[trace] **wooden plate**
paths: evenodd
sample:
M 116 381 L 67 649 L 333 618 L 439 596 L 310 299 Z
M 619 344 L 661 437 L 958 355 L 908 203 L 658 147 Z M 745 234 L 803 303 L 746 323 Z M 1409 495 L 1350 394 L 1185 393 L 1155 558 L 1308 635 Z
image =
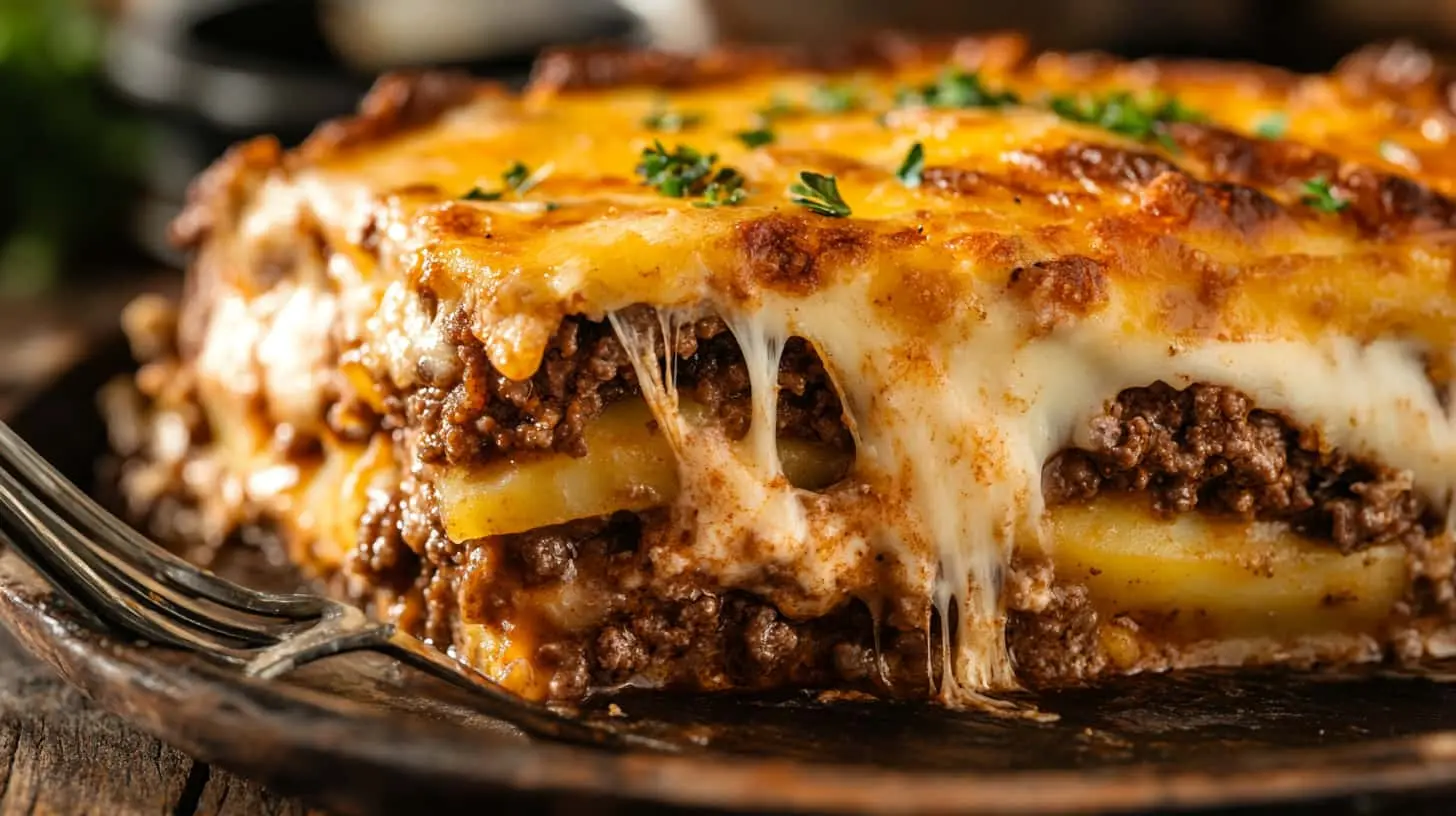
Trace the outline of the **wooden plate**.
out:
M 1429 790 L 1456 785 L 1456 689 L 1433 672 L 1419 678 L 1375 669 L 1358 674 L 1202 672 L 1132 678 L 1039 697 L 1037 705 L 1060 719 L 1041 724 L 904 704 L 820 701 L 811 696 L 749 697 L 626 696 L 615 699 L 623 715 L 613 721 L 678 746 L 665 753 L 623 753 L 529 740 L 510 727 L 472 712 L 470 696 L 369 655 L 338 658 L 279 682 L 254 682 L 193 656 L 114 638 L 49 590 L 17 557 L 0 554 L 0 615 L 28 648 L 109 709 L 191 754 L 345 812 L 421 811 L 465 804 L 511 807 L 542 799 L 676 806 L 846 812 L 978 811 L 1048 813 L 1302 802 L 1354 793 Z M 128 367 L 120 342 L 107 345 L 32 402 L 15 420 L 18 430 L 75 480 L 89 482 L 106 445 L 93 402 L 99 384 Z M 599 706 L 586 716 L 610 716 Z

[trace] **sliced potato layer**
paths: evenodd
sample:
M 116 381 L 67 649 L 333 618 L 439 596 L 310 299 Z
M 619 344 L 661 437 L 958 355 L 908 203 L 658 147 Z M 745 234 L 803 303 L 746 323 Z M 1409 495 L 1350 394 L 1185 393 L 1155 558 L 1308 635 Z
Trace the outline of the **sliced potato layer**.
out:
M 1144 498 L 1103 496 L 1088 505 L 1057 506 L 1050 511 L 1053 551 L 1059 577 L 1086 585 L 1098 610 L 1110 615 L 1132 613 L 1144 621 L 1155 620 L 1174 634 L 1193 638 L 1258 636 L 1280 638 L 1318 633 L 1370 631 L 1388 616 L 1407 586 L 1404 549 L 1390 544 L 1345 556 L 1328 544 L 1310 541 L 1279 524 L 1223 519 L 1192 512 L 1169 519 L 1153 518 Z
M 625 401 L 611 406 L 585 430 L 586 455 L 578 458 L 563 454 L 513 456 L 476 468 L 451 470 L 437 482 L 442 517 L 447 535 L 455 541 L 524 531 L 622 510 L 641 510 L 666 504 L 678 491 L 677 469 L 670 446 L 656 429 L 649 409 L 641 401 Z
M 456 542 L 485 536 L 514 533 L 625 510 L 641 510 L 669 503 L 678 493 L 678 473 L 671 447 L 657 429 L 649 408 L 641 401 L 631 400 L 612 405 L 585 430 L 586 455 L 579 458 L 563 454 L 527 455 L 512 457 L 476 468 L 451 470 L 437 483 L 446 532 Z M 791 438 L 779 441 L 779 454 L 786 477 L 792 484 L 809 489 L 822 488 L 844 477 L 851 455 L 817 444 Z M 692 416 L 691 406 L 684 406 L 684 413 Z
M 1225 519 L 1194 512 L 1163 520 L 1152 515 L 1145 497 L 1104 495 L 1091 503 L 1050 508 L 1048 548 L 1062 582 L 1084 584 L 1104 620 L 1129 614 L 1151 635 L 1178 641 L 1253 637 L 1283 639 L 1315 634 L 1373 632 L 1390 614 L 1408 584 L 1404 549 L 1386 545 L 1350 555 L 1292 532 L 1286 525 Z M 587 455 L 579 458 L 558 454 L 513 457 L 477 468 L 451 470 L 437 483 L 446 533 L 456 541 L 518 532 L 623 510 L 642 510 L 670 503 L 679 489 L 674 455 L 643 402 L 629 400 L 610 407 L 586 432 Z M 844 477 L 849 455 L 797 440 L 780 440 L 779 448 L 786 475 L 794 484 L 817 489 Z

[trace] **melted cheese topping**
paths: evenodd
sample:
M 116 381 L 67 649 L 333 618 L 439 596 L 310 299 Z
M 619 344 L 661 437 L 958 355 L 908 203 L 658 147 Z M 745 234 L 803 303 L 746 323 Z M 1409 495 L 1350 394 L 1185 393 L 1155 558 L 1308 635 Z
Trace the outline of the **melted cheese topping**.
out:
M 1040 469 L 1058 449 L 1087 444 L 1088 420 L 1122 389 L 1162 381 L 1180 387 L 1200 381 L 1234 387 L 1345 452 L 1406 470 L 1435 507 L 1447 508 L 1456 482 L 1456 429 L 1425 371 L 1453 351 L 1455 255 L 1440 193 L 1456 190 L 1452 153 L 1427 137 L 1442 113 L 1362 100 L 1335 80 L 1113 68 L 1087 74 L 1053 58 L 1012 70 L 989 67 L 984 81 L 1036 101 L 1053 92 L 1126 89 L 1174 94 L 1221 125 L 1179 125 L 1169 130 L 1177 151 L 1064 121 L 1037 104 L 985 111 L 890 107 L 896 86 L 933 79 L 938 62 L 836 76 L 781 72 L 673 92 L 631 87 L 584 93 L 542 90 L 519 99 L 485 89 L 428 127 L 320 156 L 265 174 L 231 226 L 219 227 L 203 252 L 224 290 L 198 368 L 219 402 L 267 391 L 274 420 L 300 423 L 319 406 L 287 352 L 323 344 L 300 326 L 343 325 L 335 337 L 347 366 L 397 391 L 458 365 L 442 322 L 463 307 L 495 368 L 514 379 L 532 375 L 560 318 L 575 313 L 612 321 L 677 465 L 673 523 L 687 534 L 654 565 L 660 576 L 706 571 L 723 586 L 761 592 L 791 616 L 814 616 L 889 583 L 955 623 L 941 692 L 958 702 L 1016 684 L 1004 640 L 1003 574 L 1015 549 L 1051 549 Z M 811 341 L 840 390 L 858 454 L 849 478 L 824 493 L 797 488 L 785 475 L 774 432 L 778 357 L 792 335 Z M 719 428 L 685 419 L 671 369 L 657 363 L 684 320 L 709 312 L 724 316 L 746 357 L 754 399 L 749 439 L 733 444 Z M 633 165 L 655 138 L 713 152 L 748 178 L 744 205 L 703 210 L 637 183 Z M 287 295 L 248 294 L 246 278 L 307 222 L 347 256 Z M 864 105 L 845 114 L 800 113 L 774 122 L 774 144 L 750 150 L 734 139 L 775 96 L 799 101 L 826 79 L 854 85 Z M 803 169 L 834 173 L 853 217 L 836 221 L 793 206 L 785 190 Z M 1302 178 L 1286 168 L 1337 168 L 1348 211 L 1324 215 L 1300 204 Z M 520 200 L 460 201 L 472 187 L 490 188 L 513 160 L 537 169 L 537 184 Z M 1385 185 L 1415 164 L 1425 187 L 1399 187 L 1418 213 L 1370 210 L 1360 184 Z M 648 132 L 641 120 L 662 107 L 703 114 L 702 124 L 677 135 Z M 930 166 L 920 187 L 908 188 L 893 173 L 911 145 L 919 143 Z M 1289 113 L 1291 143 L 1246 138 L 1271 109 Z M 1402 140 L 1402 166 L 1393 169 L 1374 158 L 1380 138 Z M 629 306 L 651 305 L 656 326 L 629 320 Z M 237 378 L 256 363 L 262 383 Z

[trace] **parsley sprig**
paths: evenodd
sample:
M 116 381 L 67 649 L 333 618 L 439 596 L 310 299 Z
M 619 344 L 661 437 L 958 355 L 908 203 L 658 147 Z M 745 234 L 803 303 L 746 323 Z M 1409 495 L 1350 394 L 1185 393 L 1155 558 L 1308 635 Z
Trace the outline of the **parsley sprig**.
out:
M 1053 112 L 1068 120 L 1092 125 L 1142 141 L 1156 140 L 1166 148 L 1175 151 L 1177 147 L 1168 132 L 1167 125 L 1176 122 L 1197 122 L 1205 119 L 1202 114 L 1187 107 L 1175 99 L 1138 99 L 1131 92 L 1119 91 L 1099 97 L 1058 96 L 1051 99 L 1049 105 Z
M 782 93 L 775 93 L 771 98 L 769 104 L 755 111 L 756 122 L 762 127 L 766 128 L 777 120 L 794 115 L 800 112 L 800 108 L 791 101 Z
M 1015 92 L 1008 90 L 992 91 L 986 87 L 979 75 L 948 67 L 942 71 L 935 82 L 914 88 L 901 88 L 896 95 L 897 105 L 903 107 L 925 106 L 936 108 L 994 108 L 1019 104 L 1021 100 Z
M 917 142 L 909 150 L 902 163 L 896 172 L 896 175 L 906 187 L 915 188 L 921 185 L 923 172 L 925 164 L 924 149 L 922 143 Z
M 695 127 L 703 121 L 704 114 L 696 112 L 690 112 L 668 109 L 661 109 L 653 112 L 642 119 L 641 124 L 646 129 L 659 132 L 680 132 Z
M 811 171 L 802 171 L 799 175 L 800 180 L 789 187 L 791 202 L 818 214 L 830 217 L 848 217 L 851 213 L 851 209 L 838 192 L 836 176 L 816 173 Z
M 1350 202 L 1337 194 L 1329 180 L 1322 176 L 1305 181 L 1302 186 L 1304 193 L 1301 198 L 1301 203 L 1323 213 L 1337 213 L 1348 207 Z
M 508 169 L 501 174 L 503 188 L 499 190 L 484 190 L 479 187 L 474 187 L 463 196 L 464 200 L 477 201 L 497 201 L 502 199 L 506 193 L 524 194 L 540 180 L 533 177 L 528 167 L 520 161 L 515 161 Z
M 737 139 L 750 149 L 773 143 L 777 139 L 774 133 L 768 126 L 756 129 L 739 132 L 735 134 Z
M 822 113 L 841 113 L 853 110 L 862 105 L 861 93 L 853 85 L 827 83 L 818 85 L 811 89 L 808 99 L 808 106 L 811 110 Z
M 1278 140 L 1283 138 L 1289 129 L 1289 118 L 1287 113 L 1280 111 L 1275 111 L 1262 116 L 1255 125 L 1254 133 L 1261 138 L 1271 140 Z
M 735 206 L 741 203 L 747 195 L 745 187 L 746 179 L 739 171 L 730 167 L 723 167 L 718 170 L 703 191 L 704 201 L 694 202 L 694 207 L 709 208 L 720 206 Z
M 737 169 L 725 166 L 714 168 L 718 158 L 716 153 L 705 154 L 688 146 L 679 144 L 669 152 L 659 140 L 651 146 L 643 149 L 636 171 L 646 185 L 653 187 L 662 195 L 677 198 L 703 196 L 702 202 L 695 202 L 695 206 L 710 207 L 740 204 L 746 195 L 745 178 Z

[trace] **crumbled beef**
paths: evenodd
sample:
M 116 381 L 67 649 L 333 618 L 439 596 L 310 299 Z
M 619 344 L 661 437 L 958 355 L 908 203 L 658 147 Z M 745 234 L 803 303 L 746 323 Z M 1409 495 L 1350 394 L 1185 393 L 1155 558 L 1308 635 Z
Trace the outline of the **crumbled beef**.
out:
M 1324 450 L 1314 435 L 1296 428 L 1278 414 L 1254 408 L 1247 396 L 1231 388 L 1198 383 L 1180 391 L 1160 382 L 1148 387 L 1124 390 L 1091 424 L 1091 447 L 1062 451 L 1046 465 L 1043 479 L 1049 504 L 1085 501 L 1104 491 L 1148 491 L 1155 510 L 1168 515 L 1199 509 L 1251 519 L 1286 520 L 1306 535 L 1330 541 L 1347 553 L 1380 543 L 1422 539 L 1431 520 L 1428 507 L 1412 490 L 1408 474 L 1354 459 L 1339 451 Z
M 369 494 L 365 511 L 359 522 L 359 533 L 355 549 L 351 553 L 350 570 L 377 583 L 407 586 L 417 574 L 418 559 L 405 543 L 400 532 L 400 504 L 397 496 L 381 491 L 374 491 Z
M 589 659 L 589 649 L 586 644 L 572 641 L 557 641 L 543 645 L 538 651 L 538 656 L 546 668 L 552 670 L 549 691 L 551 698 L 559 700 L 580 700 L 591 688 L 591 669 Z
M 515 550 L 525 568 L 524 578 L 529 585 L 571 579 L 575 573 L 576 538 L 571 531 L 553 527 L 526 533 L 520 536 Z
M 753 613 L 744 628 L 744 643 L 747 657 L 759 667 L 766 669 L 776 668 L 792 656 L 799 644 L 799 638 L 795 629 L 780 619 L 778 614 L 772 607 L 760 606 Z
M 564 320 L 551 340 L 539 371 L 528 380 L 515 381 L 494 370 L 480 341 L 471 333 L 468 315 L 461 310 L 447 319 L 447 339 L 454 344 L 461 364 L 455 381 L 432 383 L 404 397 L 404 426 L 421 428 L 417 449 L 421 461 L 463 463 L 514 450 L 557 450 L 580 456 L 585 452 L 582 430 L 606 405 L 636 391 L 635 378 L 627 356 L 608 325 L 576 319 Z
M 480 461 L 514 450 L 555 450 L 579 456 L 585 453 L 583 430 L 608 404 L 641 394 L 629 358 L 609 325 L 574 317 L 564 320 L 551 340 L 540 370 L 527 381 L 510 380 L 492 367 L 480 342 L 472 334 L 464 311 L 447 320 L 447 339 L 455 345 L 460 362 L 458 373 L 446 378 L 435 377 L 409 394 L 392 398 L 396 426 L 419 428 L 418 455 L 424 463 L 464 463 Z M 708 317 L 694 322 L 675 336 L 676 378 L 682 394 L 706 407 L 734 439 L 747 433 L 752 416 L 751 391 L 747 367 L 735 338 L 720 317 Z M 847 451 L 853 443 L 843 419 L 841 402 L 821 361 L 811 345 L 797 336 L 786 341 L 780 363 L 777 429 L 781 436 L 819 441 Z

